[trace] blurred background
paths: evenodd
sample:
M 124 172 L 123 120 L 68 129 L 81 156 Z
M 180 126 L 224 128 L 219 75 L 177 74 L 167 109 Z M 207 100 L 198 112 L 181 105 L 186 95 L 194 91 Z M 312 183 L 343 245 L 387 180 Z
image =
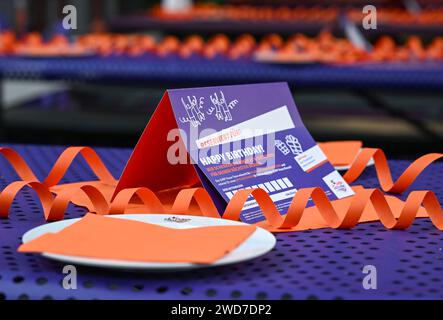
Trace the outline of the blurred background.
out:
M 93 145 L 133 147 L 165 90 L 171 88 L 277 81 L 287 81 L 305 123 L 317 141 L 344 139 L 362 139 L 365 146 L 381 147 L 392 157 L 415 158 L 424 152 L 443 151 L 443 0 L 345 0 L 249 1 L 245 0 L 217 1 L 167 0 L 161 1 L 134 0 L 0 0 L 0 142 L 76 145 Z M 377 18 L 369 19 L 371 11 L 375 6 Z M 364 9 L 369 4 L 374 6 Z

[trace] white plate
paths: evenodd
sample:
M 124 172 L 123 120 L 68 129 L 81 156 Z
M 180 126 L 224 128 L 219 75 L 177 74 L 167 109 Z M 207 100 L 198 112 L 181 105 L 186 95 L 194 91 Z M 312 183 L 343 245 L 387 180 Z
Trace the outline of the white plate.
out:
M 236 263 L 256 258 L 270 251 L 276 245 L 276 239 L 271 233 L 261 228 L 257 227 L 253 234 L 243 243 L 227 255 L 212 264 L 172 263 L 144 262 L 140 262 L 80 257 L 48 253 L 41 253 L 45 257 L 67 263 L 97 267 L 124 269 L 130 269 L 142 271 L 170 271 L 185 270 L 197 268 L 218 266 Z M 115 215 L 107 216 L 107 218 L 118 218 L 146 222 L 172 228 L 182 229 L 209 226 L 236 225 L 244 225 L 244 223 L 230 220 L 193 216 L 156 214 L 126 214 L 124 215 Z M 25 233 L 22 238 L 24 243 L 28 242 L 39 236 L 49 233 L 55 233 L 74 223 L 80 219 L 69 219 L 46 224 L 32 229 Z

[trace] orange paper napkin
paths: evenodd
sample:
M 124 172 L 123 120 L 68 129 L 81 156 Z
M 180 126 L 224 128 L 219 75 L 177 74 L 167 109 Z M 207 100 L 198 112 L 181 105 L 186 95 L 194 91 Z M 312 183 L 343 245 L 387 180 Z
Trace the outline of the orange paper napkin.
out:
M 332 141 L 328 142 L 317 143 L 325 154 L 328 159 L 332 165 L 337 166 L 346 166 L 351 165 L 361 150 L 362 146 L 363 145 L 361 141 Z
M 138 221 L 87 214 L 85 217 L 57 233 L 48 233 L 19 246 L 19 252 L 41 252 L 95 258 L 148 262 L 174 262 L 208 264 L 212 263 L 221 258 L 236 248 L 243 242 L 255 231 L 256 227 L 251 225 L 239 226 L 216 226 L 185 229 L 175 229 Z

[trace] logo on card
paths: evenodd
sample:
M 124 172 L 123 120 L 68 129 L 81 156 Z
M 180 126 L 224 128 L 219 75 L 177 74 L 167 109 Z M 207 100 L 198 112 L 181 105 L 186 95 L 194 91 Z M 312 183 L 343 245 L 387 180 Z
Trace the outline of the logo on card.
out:
M 353 195 L 354 193 L 352 189 L 346 182 L 343 178 L 337 171 L 334 171 L 322 178 L 323 180 L 338 199 Z
M 346 192 L 347 190 L 347 188 L 344 182 L 345 181 L 338 181 L 330 180 L 331 186 L 332 184 L 332 189 L 338 192 Z

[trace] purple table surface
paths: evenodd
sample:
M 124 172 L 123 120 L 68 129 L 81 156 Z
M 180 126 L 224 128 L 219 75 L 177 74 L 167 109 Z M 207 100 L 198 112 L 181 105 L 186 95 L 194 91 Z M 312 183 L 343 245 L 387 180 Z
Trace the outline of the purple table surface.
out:
M 78 287 L 74 290 L 66 290 L 61 286 L 63 264 L 47 259 L 35 254 L 23 254 L 16 251 L 21 242 L 21 236 L 28 230 L 45 223 L 41 209 L 32 191 L 24 190 L 16 199 L 11 210 L 10 218 L 0 220 L 0 299 L 443 299 L 443 233 L 437 230 L 427 218 L 417 219 L 411 228 L 405 231 L 388 231 L 378 222 L 364 223 L 351 230 L 325 229 L 275 235 L 278 241 L 276 247 L 266 255 L 251 261 L 223 267 L 203 269 L 197 271 L 156 274 L 112 271 L 78 266 Z M 13 145 L 15 149 L 27 160 L 39 178 L 44 178 L 63 147 Z M 430 165 L 403 197 L 411 190 L 430 189 L 436 193 L 441 204 L 443 200 L 443 162 Z M 98 149 L 97 150 L 113 174 L 118 177 L 131 151 L 126 149 Z M 75 162 L 62 182 L 69 182 L 94 179 L 93 174 L 80 159 Z M 365 290 L 361 284 L 365 275 L 362 271 L 367 264 L 377 267 L 377 289 Z M 0 189 L 18 178 L 3 157 L 0 161 Z M 357 183 L 369 187 L 377 187 L 377 181 L 373 168 L 368 168 Z M 395 178 L 407 167 L 409 161 L 390 161 Z M 66 218 L 78 217 L 85 213 L 84 209 L 70 205 Z

